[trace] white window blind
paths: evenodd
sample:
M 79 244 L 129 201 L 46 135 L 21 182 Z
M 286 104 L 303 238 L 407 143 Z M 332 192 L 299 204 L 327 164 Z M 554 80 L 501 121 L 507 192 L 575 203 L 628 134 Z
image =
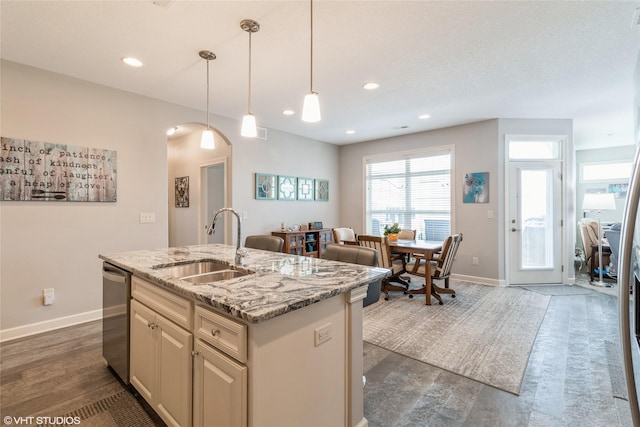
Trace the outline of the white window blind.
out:
M 378 157 L 366 160 L 366 230 L 367 234 L 382 235 L 384 231 L 384 226 L 397 222 L 401 229 L 416 229 L 418 238 L 441 241 L 451 234 L 451 152 L 448 150 L 384 158 Z

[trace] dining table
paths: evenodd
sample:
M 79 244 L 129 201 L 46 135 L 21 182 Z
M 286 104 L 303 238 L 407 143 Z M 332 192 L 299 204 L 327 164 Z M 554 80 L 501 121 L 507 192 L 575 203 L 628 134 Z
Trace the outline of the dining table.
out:
M 431 305 L 431 296 L 433 295 L 439 298 L 439 295 L 434 295 L 435 291 L 432 285 L 431 268 L 431 261 L 434 255 L 440 252 L 442 248 L 443 242 L 439 241 L 423 240 L 404 240 L 400 239 L 396 240 L 389 240 L 389 246 L 392 253 L 401 254 L 410 256 L 418 253 L 425 263 L 425 285 L 419 289 L 409 290 L 406 293 L 411 295 L 416 294 L 425 294 L 426 298 L 425 305 Z M 420 259 L 416 259 L 416 262 L 420 262 Z

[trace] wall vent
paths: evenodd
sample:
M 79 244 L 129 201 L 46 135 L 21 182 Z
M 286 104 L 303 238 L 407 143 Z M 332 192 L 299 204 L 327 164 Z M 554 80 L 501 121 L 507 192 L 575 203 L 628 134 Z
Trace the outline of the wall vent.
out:
M 174 0 L 152 0 L 152 3 L 156 5 L 161 7 L 168 8 L 176 1 Z

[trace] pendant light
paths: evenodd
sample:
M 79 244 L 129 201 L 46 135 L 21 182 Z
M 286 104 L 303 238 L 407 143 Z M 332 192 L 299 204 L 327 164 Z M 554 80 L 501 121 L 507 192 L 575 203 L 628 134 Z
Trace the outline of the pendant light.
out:
M 305 96 L 302 113 L 302 120 L 306 122 L 317 122 L 321 120 L 321 115 L 320 110 L 318 93 L 313 91 L 313 0 L 310 0 L 310 92 Z
M 199 56 L 207 61 L 207 73 L 206 82 L 207 100 L 206 113 L 207 129 L 203 131 L 201 139 L 200 147 L 204 149 L 215 149 L 214 136 L 213 132 L 210 128 L 209 123 L 209 61 L 216 59 L 216 55 L 212 52 L 205 50 L 199 52 Z
M 252 37 L 252 33 L 259 31 L 260 27 L 258 22 L 254 20 L 246 19 L 240 22 L 241 29 L 249 33 L 249 57 L 248 80 L 248 112 L 243 117 L 241 129 L 241 136 L 253 138 L 257 136 L 257 128 L 255 116 L 251 113 L 251 79 L 252 63 L 251 59 L 252 47 L 251 43 Z

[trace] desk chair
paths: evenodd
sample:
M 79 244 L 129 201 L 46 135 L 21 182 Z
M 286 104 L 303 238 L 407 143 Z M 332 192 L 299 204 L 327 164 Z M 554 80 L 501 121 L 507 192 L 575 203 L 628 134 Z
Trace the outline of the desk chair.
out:
M 278 236 L 266 235 L 255 235 L 251 236 L 247 236 L 245 240 L 245 247 L 276 252 L 281 252 L 284 244 L 284 240 Z
M 378 252 L 373 249 L 365 247 L 350 245 L 341 245 L 336 243 L 327 245 L 324 257 L 325 259 L 375 267 L 378 267 Z M 379 300 L 381 289 L 381 280 L 369 284 L 366 297 L 363 301 L 363 306 L 365 307 Z
M 459 246 L 463 239 L 462 232 L 448 237 L 444 241 L 439 257 L 431 262 L 432 294 L 439 302 L 441 306 L 443 303 L 439 293 L 451 294 L 451 298 L 455 298 L 455 290 L 449 288 L 449 279 L 453 263 Z M 425 269 L 424 260 L 417 259 L 412 268 L 411 274 L 425 277 Z M 409 291 L 409 297 L 412 298 L 414 294 L 427 292 L 423 287 L 422 289 Z M 433 283 L 433 280 L 444 280 L 444 289 Z
M 389 300 L 389 290 L 397 290 L 405 292 L 409 289 L 409 284 L 400 277 L 402 274 L 407 273 L 405 259 L 404 257 L 400 259 L 392 257 L 391 250 L 386 237 L 367 235 L 358 235 L 358 245 L 374 249 L 378 252 L 378 266 L 384 268 L 390 269 L 392 273 L 390 277 L 383 279 L 382 284 L 382 291 L 385 295 L 385 300 Z M 399 283 L 401 286 L 391 284 L 391 282 Z
M 354 245 L 358 245 L 356 235 L 352 228 L 348 227 L 341 227 L 332 229 L 333 239 L 335 243 L 341 244 Z
M 590 218 L 583 218 L 578 224 L 584 250 L 585 262 L 586 266 L 597 266 L 599 258 L 597 247 L 601 230 L 599 230 L 597 221 Z M 605 266 L 609 264 L 609 256 L 611 252 L 608 247 L 608 242 L 603 239 L 603 248 L 602 261 Z M 594 268 L 588 267 L 590 271 L 590 277 L 593 282 L 594 276 Z M 602 268 L 599 264 L 597 268 Z

